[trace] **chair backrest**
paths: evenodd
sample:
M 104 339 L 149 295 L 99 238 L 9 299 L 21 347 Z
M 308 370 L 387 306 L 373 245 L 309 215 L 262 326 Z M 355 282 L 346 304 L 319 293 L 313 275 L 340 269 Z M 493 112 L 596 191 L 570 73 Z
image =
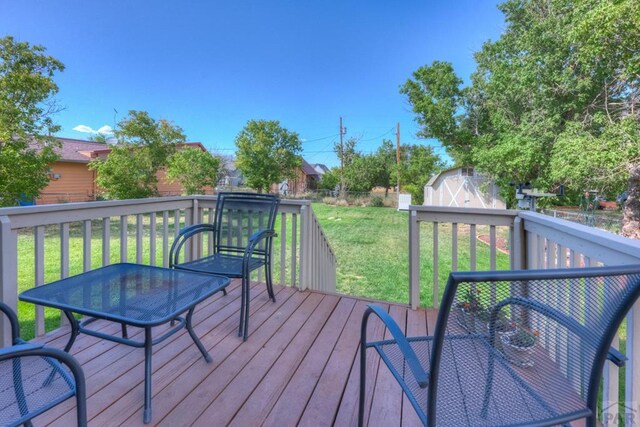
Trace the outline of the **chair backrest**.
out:
M 610 348 L 613 339 L 627 313 L 640 296 L 640 265 L 595 268 L 452 273 L 447 284 L 434 334 L 434 350 L 431 354 L 430 367 L 431 376 L 430 387 L 436 393 L 430 393 L 427 404 L 427 413 L 437 414 L 436 401 L 445 388 L 439 386 L 442 363 L 447 363 L 442 355 L 444 336 L 476 334 L 484 335 L 491 349 L 504 358 L 506 366 L 521 376 L 525 386 L 535 389 L 534 381 L 540 381 L 545 384 L 537 393 L 554 402 L 562 395 L 562 412 L 578 411 L 587 408 L 596 414 L 599 388 L 605 360 L 624 360 L 623 356 Z M 457 369 L 469 369 L 458 362 Z
M 273 230 L 280 201 L 278 196 L 270 194 L 264 194 L 229 192 L 218 193 L 214 223 L 216 227 L 214 238 L 214 248 L 216 252 L 223 253 L 242 254 L 247 246 L 249 237 L 259 230 Z M 272 239 L 265 239 L 257 247 L 253 254 L 266 254 Z

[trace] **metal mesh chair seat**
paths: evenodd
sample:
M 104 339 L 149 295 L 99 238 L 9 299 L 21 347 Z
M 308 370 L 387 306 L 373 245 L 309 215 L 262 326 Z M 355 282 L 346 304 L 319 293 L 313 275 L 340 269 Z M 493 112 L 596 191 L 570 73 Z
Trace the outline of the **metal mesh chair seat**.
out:
M 490 344 L 487 335 L 446 335 L 442 349 L 442 358 L 440 366 L 436 424 L 442 426 L 515 426 L 531 423 L 552 423 L 561 415 L 566 414 L 587 416 L 589 412 L 585 401 L 567 387 L 562 391 L 550 386 L 553 378 L 513 366 L 503 355 Z M 428 387 L 421 388 L 409 368 L 403 353 L 395 339 L 368 343 L 376 350 L 402 387 L 420 418 L 426 423 Z M 433 345 L 433 337 L 407 337 L 408 342 L 420 361 L 428 361 Z M 543 372 L 558 371 L 553 361 L 540 355 L 537 361 L 537 369 Z
M 244 257 L 241 255 L 216 254 L 192 261 L 174 265 L 174 268 L 206 273 L 213 273 L 230 277 L 242 277 Z M 253 257 L 248 260 L 249 269 L 252 270 L 259 268 L 265 264 L 264 258 L 257 258 Z
M 26 356 L 15 359 L 0 361 L 0 425 L 18 425 L 42 413 L 53 406 L 75 395 L 75 384 L 69 372 L 54 359 L 37 356 Z

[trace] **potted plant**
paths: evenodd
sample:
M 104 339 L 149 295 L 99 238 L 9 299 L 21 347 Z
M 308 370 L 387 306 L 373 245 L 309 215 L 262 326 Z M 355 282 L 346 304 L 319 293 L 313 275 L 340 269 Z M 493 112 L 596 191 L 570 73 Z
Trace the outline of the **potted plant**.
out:
M 461 298 L 459 298 L 455 305 L 456 315 L 456 319 L 459 325 L 468 333 L 476 333 L 475 319 L 478 313 L 487 310 L 480 304 L 479 297 L 480 291 L 474 288 L 469 287 L 461 294 Z
M 516 332 L 516 326 L 514 322 L 510 320 L 504 312 L 500 312 L 498 316 L 493 325 L 495 332 L 495 339 L 494 344 L 496 348 L 501 349 L 502 337 L 506 335 L 510 335 Z M 492 333 L 490 332 L 491 325 L 489 320 L 486 326 L 488 334 Z
M 518 366 L 525 367 L 530 367 L 534 365 L 533 356 L 533 351 L 539 336 L 538 331 L 529 331 L 519 326 L 516 331 L 510 334 L 505 334 L 500 337 L 502 344 L 505 357 L 512 363 Z

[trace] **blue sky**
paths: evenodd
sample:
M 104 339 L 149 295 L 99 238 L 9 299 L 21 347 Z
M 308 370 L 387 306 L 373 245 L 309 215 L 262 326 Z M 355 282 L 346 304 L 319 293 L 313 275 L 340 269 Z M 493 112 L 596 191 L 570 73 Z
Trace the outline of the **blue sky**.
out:
M 232 155 L 235 136 L 249 119 L 274 119 L 303 138 L 304 156 L 308 161 L 334 165 L 338 162 L 331 149 L 338 136 L 338 118 L 342 115 L 348 135 L 362 139 L 358 147 L 364 152 L 374 151 L 384 137 L 395 141 L 395 124 L 400 121 L 402 142 L 438 145 L 436 141 L 418 140 L 410 106 L 397 90 L 416 68 L 437 59 L 452 62 L 458 74 L 466 81 L 474 68 L 473 54 L 485 40 L 498 38 L 505 25 L 494 0 L 352 1 L 107 1 L 61 1 L 0 0 L 0 36 L 12 35 L 19 40 L 46 46 L 49 53 L 64 62 L 66 70 L 55 77 L 60 89 L 58 100 L 65 108 L 56 118 L 62 126 L 61 137 L 84 138 L 88 135 L 72 129 L 81 124 L 95 129 L 114 124 L 114 108 L 119 119 L 130 109 L 147 110 L 154 118 L 167 118 L 183 128 L 189 140 L 201 142 L 211 150 Z

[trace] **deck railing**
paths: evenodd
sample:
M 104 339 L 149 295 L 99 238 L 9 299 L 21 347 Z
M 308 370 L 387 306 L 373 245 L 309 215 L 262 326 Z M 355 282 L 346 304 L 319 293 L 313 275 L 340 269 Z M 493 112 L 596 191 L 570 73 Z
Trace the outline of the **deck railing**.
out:
M 469 263 L 460 270 L 495 270 L 497 266 L 496 255 L 499 249 L 497 245 L 497 230 L 503 226 L 509 263 L 502 268 L 517 269 L 546 269 L 604 265 L 640 264 L 640 242 L 600 230 L 564 220 L 526 211 L 517 211 L 411 206 L 409 220 L 410 281 L 409 300 L 414 309 L 420 304 L 421 237 L 420 230 L 422 222 L 430 224 L 433 230 L 431 234 L 432 256 L 427 258 L 432 262 L 433 278 L 425 279 L 433 282 L 433 307 L 438 307 L 441 292 L 438 266 L 443 264 L 442 254 L 447 252 L 439 244 L 444 224 L 451 230 L 451 257 L 444 262 L 449 268 L 446 272 L 459 270 L 458 260 L 462 256 L 469 257 Z M 603 379 L 603 408 L 602 419 L 614 423 L 623 413 L 628 419 L 639 416 L 640 407 L 640 302 L 629 313 L 621 329 L 626 337 L 625 353 L 628 359 L 623 377 L 618 367 L 611 363 L 606 364 Z M 543 329 L 540 342 L 570 377 L 574 371 L 567 365 L 579 357 L 580 350 L 564 337 L 555 337 L 556 331 Z M 571 286 L 568 296 L 563 289 L 549 289 L 543 298 L 551 298 L 555 306 L 569 298 L 573 301 L 583 301 L 582 305 L 571 304 L 572 309 L 579 310 L 588 324 L 594 298 L 588 298 L 594 290 L 576 280 Z M 488 228 L 488 261 L 478 262 L 478 247 L 484 243 L 478 243 L 478 227 Z M 460 231 L 463 226 L 468 237 L 464 246 L 460 244 Z M 622 382 L 625 407 L 618 407 Z M 571 378 L 579 390 L 584 379 Z M 613 344 L 617 349 L 620 345 L 620 337 L 616 337 Z
M 133 262 L 168 267 L 170 246 L 181 227 L 198 222 L 212 221 L 216 202 L 216 196 L 191 196 L 62 204 L 0 209 L 0 299 L 15 309 L 17 304 L 19 273 L 29 276 L 27 286 L 38 286 L 45 283 L 45 269 L 47 281 L 65 277 L 115 262 Z M 336 258 L 316 219 L 309 201 L 282 200 L 279 212 L 278 236 L 274 241 L 274 282 L 304 289 L 335 291 L 336 277 Z M 196 240 L 185 252 L 187 258 L 212 252 L 212 241 L 206 235 Z M 43 307 L 37 307 L 35 314 L 35 336 L 46 333 Z M 2 339 L 6 345 L 10 336 L 8 326 L 3 324 Z M 257 280 L 263 280 L 261 271 L 255 275 Z M 72 268 L 81 262 L 81 270 Z M 55 270 L 52 276 L 52 263 Z

